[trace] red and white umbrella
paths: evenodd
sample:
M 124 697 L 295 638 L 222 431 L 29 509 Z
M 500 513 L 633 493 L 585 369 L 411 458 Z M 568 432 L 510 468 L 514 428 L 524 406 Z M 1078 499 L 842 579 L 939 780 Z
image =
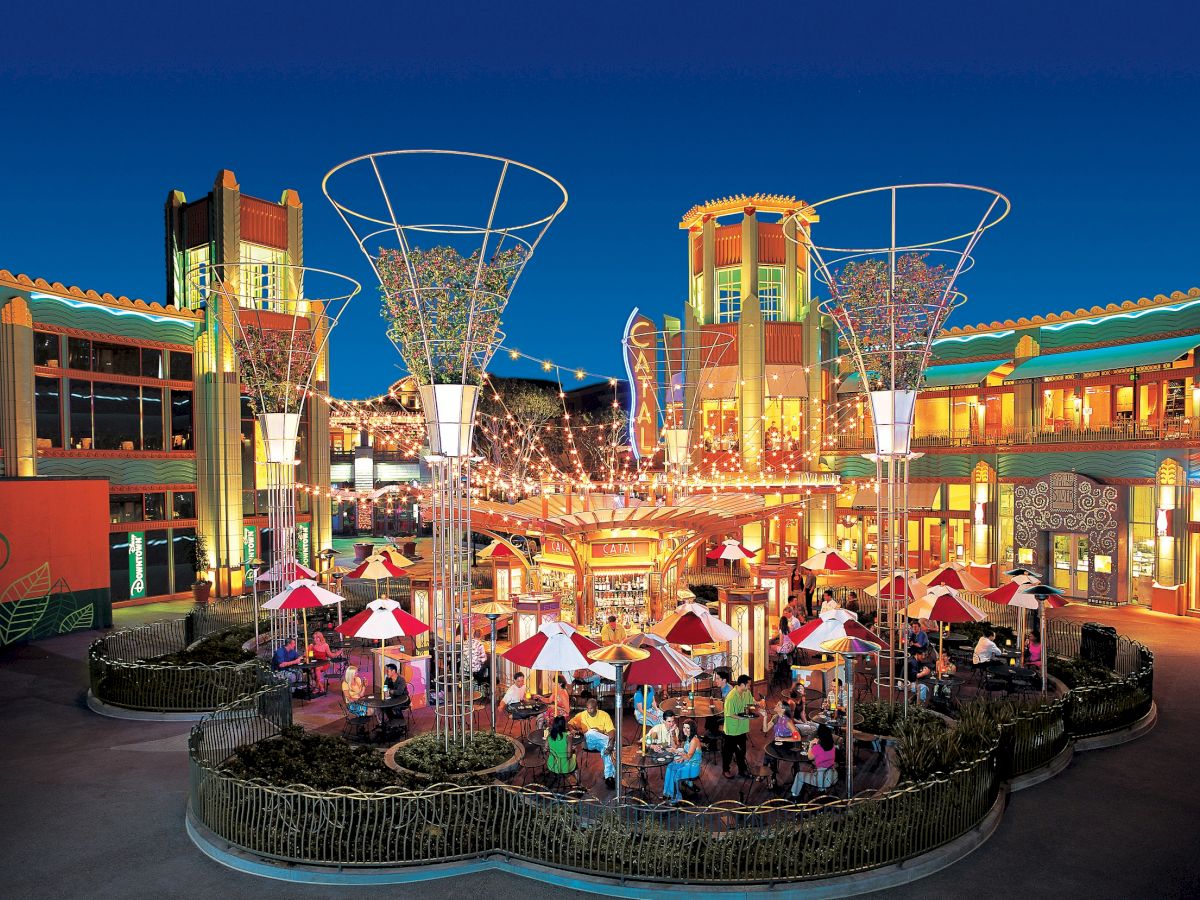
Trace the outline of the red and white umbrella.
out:
M 832 549 L 819 552 L 800 563 L 800 567 L 815 571 L 837 572 L 853 570 L 854 566 L 838 553 L 836 549 Z
M 587 658 L 588 653 L 599 648 L 599 644 L 581 634 L 570 625 L 559 621 L 544 623 L 534 635 L 517 644 L 504 653 L 502 657 L 515 665 L 533 670 L 567 672 L 587 668 L 611 680 L 615 680 L 615 670 L 611 665 L 594 662 Z
M 258 576 L 256 580 L 260 582 L 281 581 L 289 583 L 297 580 L 317 578 L 317 572 L 300 563 L 296 562 L 288 566 L 283 566 L 278 562 Z
M 908 603 L 922 598 L 926 592 L 926 585 L 921 583 L 915 578 L 911 578 L 905 574 L 897 573 L 893 577 L 885 579 L 879 585 L 870 585 L 864 588 L 864 594 L 890 600 L 894 594 L 896 600 Z
M 345 577 L 354 579 L 379 580 L 407 575 L 405 570 L 396 565 L 386 556 L 382 554 L 375 554 L 366 558 L 357 566 L 349 571 Z
M 827 641 L 843 637 L 853 637 L 877 643 L 883 643 L 881 638 L 858 622 L 853 613 L 842 609 L 836 609 L 806 623 L 799 629 L 788 635 L 798 647 L 816 652 L 825 652 L 821 645 Z
M 413 561 L 404 555 L 398 547 L 390 545 L 381 549 L 377 555 L 386 557 L 388 561 L 397 567 L 402 568 L 414 565 Z
M 982 593 L 988 590 L 987 586 L 973 575 L 965 568 L 956 563 L 941 565 L 918 580 L 930 588 L 942 586 L 972 593 Z
M 674 648 L 662 637 L 651 633 L 641 633 L 629 639 L 626 643 L 630 646 L 642 649 L 649 654 L 645 659 L 636 660 L 627 667 L 624 676 L 625 683 L 643 686 L 642 707 L 646 708 L 649 686 L 660 684 L 680 684 L 695 678 L 702 671 L 700 666 Z M 644 746 L 647 727 L 647 717 L 642 715 L 642 741 Z
M 949 623 L 975 621 L 984 621 L 988 615 L 973 604 L 958 595 L 956 589 L 943 585 L 931 588 L 924 597 L 910 604 L 905 613 L 910 618 L 931 620 L 940 623 Z M 942 650 L 942 631 L 939 627 L 939 656 Z
M 685 603 L 650 629 L 650 633 L 660 636 L 671 643 L 688 645 L 731 641 L 738 637 L 738 631 L 712 614 L 706 607 L 697 603 Z
M 399 603 L 389 598 L 380 598 L 367 604 L 364 610 L 337 626 L 336 631 L 346 636 L 380 641 L 380 685 L 383 680 L 382 672 L 384 664 L 382 650 L 386 640 L 401 637 L 413 637 L 430 630 L 429 626 L 403 610 Z
M 727 539 L 719 546 L 711 550 L 706 554 L 706 558 L 712 560 L 725 560 L 734 561 L 753 558 L 757 552 L 749 550 L 736 539 Z
M 308 608 L 318 608 L 343 602 L 342 597 L 321 587 L 312 579 L 296 579 L 287 588 L 264 602 L 260 607 L 269 610 L 301 610 L 304 636 L 305 656 L 308 652 L 308 634 L 306 612 Z

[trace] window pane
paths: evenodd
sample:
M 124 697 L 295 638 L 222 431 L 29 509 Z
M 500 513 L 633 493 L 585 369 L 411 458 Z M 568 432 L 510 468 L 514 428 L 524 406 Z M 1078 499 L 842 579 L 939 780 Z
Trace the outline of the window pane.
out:
M 92 382 L 72 378 L 69 382 L 69 438 L 72 449 L 93 449 L 92 411 Z
M 61 380 L 53 378 L 37 377 L 35 381 L 37 433 L 37 447 L 62 448 L 61 397 Z
M 195 534 L 194 529 L 172 529 L 172 552 L 174 575 L 174 591 L 181 592 L 188 590 L 195 581 L 194 560 Z
M 142 447 L 146 450 L 163 450 L 163 393 L 162 389 L 142 388 Z
M 192 371 L 192 354 L 185 351 L 170 351 L 170 379 L 191 381 L 193 376 Z
M 192 391 L 170 390 L 171 412 L 172 450 L 189 450 L 193 448 L 192 409 Z
M 140 390 L 135 386 L 96 382 L 94 386 L 94 415 L 95 443 L 97 449 L 140 450 Z
M 141 372 L 141 360 L 140 348 L 131 345 L 102 343 L 96 342 L 93 346 L 93 359 L 95 371 L 107 374 L 117 374 L 129 376 L 138 376 Z
M 173 492 L 173 518 L 178 519 L 191 519 L 195 518 L 195 492 Z
M 141 375 L 144 377 L 160 379 L 164 377 L 163 362 L 163 351 L 158 349 L 146 348 L 141 348 Z
M 143 521 L 143 494 L 110 494 L 110 522 L 114 523 Z
M 166 497 L 165 492 L 157 492 L 144 494 L 144 519 L 151 521 L 161 521 L 166 519 Z
M 146 596 L 160 596 L 171 593 L 170 580 L 169 539 L 167 530 L 146 532 Z
M 91 342 L 86 339 L 68 337 L 68 368 L 88 371 L 92 370 L 92 355 Z
M 129 548 L 128 535 L 124 533 L 114 533 L 109 535 L 110 545 L 110 584 L 111 600 L 115 602 L 130 599 L 129 570 Z
M 34 350 L 34 364 L 42 366 L 60 366 L 60 335 L 51 333 L 35 331 L 33 336 Z

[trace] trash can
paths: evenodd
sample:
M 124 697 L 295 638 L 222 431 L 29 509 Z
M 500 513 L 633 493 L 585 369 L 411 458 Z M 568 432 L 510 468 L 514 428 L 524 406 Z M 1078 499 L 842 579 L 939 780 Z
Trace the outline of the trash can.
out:
M 416 541 L 408 541 L 403 544 L 403 554 L 411 559 L 415 557 L 416 553 Z
M 361 562 L 373 553 L 374 543 L 364 542 L 356 542 L 354 545 L 355 562 Z
M 1117 632 L 1114 627 L 1103 625 L 1099 623 L 1090 622 L 1084 624 L 1081 628 L 1080 656 L 1085 660 L 1115 670 L 1115 666 L 1117 650 Z

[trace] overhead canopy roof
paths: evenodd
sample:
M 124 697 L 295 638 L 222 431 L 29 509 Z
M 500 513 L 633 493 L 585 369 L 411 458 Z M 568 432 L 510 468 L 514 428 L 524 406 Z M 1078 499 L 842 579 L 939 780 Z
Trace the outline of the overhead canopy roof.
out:
M 908 488 L 907 505 L 909 509 L 929 510 L 934 508 L 940 486 L 935 483 L 909 483 Z M 850 507 L 857 509 L 867 509 L 874 510 L 877 505 L 877 491 L 872 487 L 868 486 L 857 490 Z
M 966 386 L 979 385 L 990 375 L 1003 366 L 1010 364 L 1010 360 L 1002 359 L 930 366 L 923 383 L 923 389 L 937 389 L 955 386 Z M 849 374 L 843 379 L 838 388 L 839 392 L 856 391 L 860 388 L 861 379 L 857 371 Z
M 1175 361 L 1200 345 L 1200 334 L 1108 347 L 1074 351 L 1034 357 L 1020 364 L 1004 381 L 1011 381 L 1044 378 L 1108 370 L 1116 370 L 1162 364 Z

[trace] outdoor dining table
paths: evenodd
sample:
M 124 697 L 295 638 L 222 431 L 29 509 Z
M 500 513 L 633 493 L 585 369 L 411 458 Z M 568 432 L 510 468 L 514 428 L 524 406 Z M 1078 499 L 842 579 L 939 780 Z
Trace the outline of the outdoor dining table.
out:
M 622 747 L 621 758 L 622 765 L 637 768 L 639 778 L 643 791 L 649 792 L 648 770 L 652 768 L 664 768 L 670 763 L 674 761 L 674 754 L 667 750 L 655 749 L 644 751 L 636 743 Z
M 695 720 L 723 714 L 724 705 L 722 700 L 712 698 L 698 697 L 693 698 L 679 697 L 664 701 L 661 707 L 664 711 L 671 710 L 679 717 Z
M 307 693 L 306 698 L 311 698 L 318 693 L 314 684 L 316 670 L 329 665 L 329 660 L 312 660 L 299 664 L 297 667 L 303 672 L 304 682 L 304 689 Z
M 947 644 L 960 644 L 968 642 L 970 640 L 968 636 L 960 633 L 951 631 L 943 634 L 942 637 L 943 642 Z
M 813 764 L 807 753 L 807 740 L 803 738 L 776 738 L 766 744 L 764 750 L 764 758 L 771 771 L 773 783 L 771 787 L 779 787 L 779 776 L 778 767 L 779 763 L 790 763 L 792 767 L 792 779 L 803 768 L 815 771 Z
M 372 695 L 363 698 L 363 704 L 378 715 L 380 723 L 380 733 L 386 732 L 387 728 L 386 715 L 386 710 L 411 705 L 411 698 L 406 695 L 393 695 L 386 698 Z

